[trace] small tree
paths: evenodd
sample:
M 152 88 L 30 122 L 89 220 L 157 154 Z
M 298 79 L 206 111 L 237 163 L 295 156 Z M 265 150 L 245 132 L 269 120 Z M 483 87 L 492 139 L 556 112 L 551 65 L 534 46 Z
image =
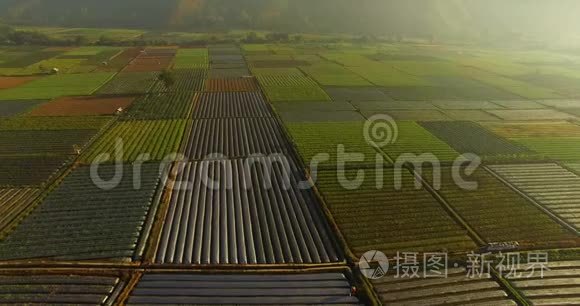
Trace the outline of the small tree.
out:
M 170 71 L 169 70 L 165 70 L 158 76 L 158 80 L 162 82 L 164 85 L 166 89 L 168 89 L 172 87 L 175 83 L 175 78 L 174 74 Z

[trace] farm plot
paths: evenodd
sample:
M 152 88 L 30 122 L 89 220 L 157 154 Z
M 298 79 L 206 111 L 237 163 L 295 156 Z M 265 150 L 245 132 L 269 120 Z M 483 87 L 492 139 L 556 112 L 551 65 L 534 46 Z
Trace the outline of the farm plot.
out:
M 206 69 L 209 67 L 208 52 L 207 48 L 191 48 L 187 49 L 182 48 L 178 49 L 178 50 L 174 60 L 173 67 L 175 69 Z
M 441 170 L 441 187 L 438 191 L 449 204 L 479 235 L 486 243 L 513 241 L 518 241 L 522 249 L 537 249 L 573 247 L 580 245 L 580 238 L 575 235 L 552 219 L 535 205 L 529 202 L 485 170 L 480 168 L 466 178 L 468 182 L 477 184 L 477 189 L 469 190 L 461 187 L 466 185 L 458 184 L 453 175 L 453 169 L 447 166 Z M 432 184 L 434 177 L 433 168 L 423 171 L 423 176 Z M 461 169 L 455 169 L 457 173 L 461 173 Z
M 209 58 L 210 64 L 210 65 L 217 64 L 232 64 L 245 63 L 244 57 L 240 54 L 234 54 L 222 55 L 210 54 Z
M 152 91 L 157 92 L 171 92 L 194 91 L 202 91 L 204 88 L 204 82 L 208 71 L 201 69 L 176 69 L 171 72 L 174 79 L 174 84 L 172 84 L 168 87 L 164 82 L 158 81 Z
M 317 167 L 336 166 L 338 159 L 338 151 L 340 145 L 344 149 L 345 153 L 356 153 L 364 155 L 364 160 L 350 161 L 347 165 L 374 164 L 378 153 L 372 146 L 365 141 L 364 134 L 364 122 L 315 122 L 311 123 L 287 123 L 286 126 L 297 149 L 306 165 L 310 165 L 311 161 L 322 159 Z
M 504 108 L 518 110 L 539 109 L 543 109 L 547 107 L 537 102 L 526 100 L 492 100 L 491 102 Z
M 407 74 L 387 65 L 379 63 L 361 67 L 349 67 L 348 69 L 359 75 L 365 79 L 378 86 L 390 87 L 407 86 L 427 86 L 431 85 L 429 81 L 418 77 Z
M 0 186 L 11 186 L 15 187 L 26 186 L 36 186 L 41 185 L 47 181 L 61 169 L 67 162 L 69 158 L 65 156 L 37 157 L 2 157 L 0 159 Z
M 385 114 L 391 116 L 393 119 L 401 121 L 447 121 L 452 120 L 439 110 L 428 110 L 394 110 L 362 111 L 362 115 L 368 118 L 372 117 L 372 116 Z
M 284 157 L 260 157 L 246 160 L 205 161 L 180 164 L 182 170 L 179 175 L 164 224 L 162 235 L 155 259 L 157 263 L 190 264 L 300 264 L 338 262 L 342 260 L 327 224 L 317 206 L 311 191 L 299 189 L 299 183 L 302 179 L 297 176 Z M 208 178 L 213 181 L 208 186 L 201 177 Z M 264 183 L 265 174 L 269 176 L 269 182 Z
M 486 101 L 471 101 L 467 102 L 465 101 L 432 101 L 433 104 L 441 109 L 446 110 L 475 110 L 500 109 L 501 107 L 490 102 Z
M 562 96 L 558 94 L 553 90 L 535 85 L 530 85 L 530 84 L 494 74 L 485 72 L 480 70 L 471 69 L 465 71 L 466 76 L 467 76 L 484 83 L 498 88 L 518 96 L 520 100 L 521 98 L 532 99 L 555 99 L 562 98 Z
M 352 87 L 326 87 L 325 89 L 333 101 L 387 101 L 392 100 L 381 91 L 375 87 L 362 87 L 358 88 Z
M 534 270 L 528 269 L 529 265 L 523 265 L 515 269 L 514 273 L 508 274 L 509 270 L 507 268 L 505 277 L 517 291 L 518 291 L 533 305 L 572 305 L 576 303 L 580 300 L 580 291 L 578 285 L 580 282 L 580 261 L 550 261 L 543 270 L 538 267 Z
M 178 93 L 152 93 L 146 96 L 137 99 L 125 115 L 125 118 L 130 119 L 184 119 L 188 117 L 191 111 L 193 105 L 195 94 L 192 92 L 180 92 Z
M 189 138 L 184 154 L 191 160 L 202 160 L 208 158 L 243 158 L 252 155 L 260 154 L 267 155 L 279 153 L 284 153 L 288 151 L 288 144 L 285 140 L 285 136 L 281 128 L 276 120 L 271 118 L 224 118 L 222 119 L 204 119 L 194 120 Z
M 267 103 L 259 93 L 243 92 L 231 93 L 233 92 L 224 92 L 222 93 L 205 93 L 199 94 L 193 110 L 193 118 L 198 119 L 221 118 L 236 118 L 271 117 L 271 111 Z
M 387 275 L 380 279 L 371 281 L 380 299 L 384 305 L 444 305 L 448 304 L 459 305 L 479 305 L 514 306 L 518 305 L 498 283 L 488 275 L 484 275 L 480 277 L 468 277 L 468 269 L 459 267 L 457 268 L 450 268 L 446 271 L 441 273 L 446 273 L 446 277 L 438 276 L 431 278 L 422 277 L 423 272 L 419 271 L 419 277 L 413 278 L 406 277 L 396 278 L 392 275 Z
M 5 227 L 25 210 L 37 197 L 40 193 L 40 189 L 36 188 L 0 188 L 0 233 L 4 231 Z
M 573 171 L 575 171 L 579 176 L 580 174 L 580 163 L 566 163 L 565 166 Z
M 310 78 L 303 76 L 270 75 L 269 76 L 258 75 L 257 79 L 270 102 L 289 101 L 329 101 L 330 97 Z
M 358 101 L 360 102 L 354 101 L 351 103 L 358 109 L 362 111 L 375 111 L 406 110 L 439 110 L 436 106 L 429 102 L 419 101 Z
M 419 160 L 431 161 L 433 155 L 438 160 L 444 162 L 450 162 L 456 160 L 460 154 L 443 141 L 439 139 L 430 133 L 423 127 L 417 123 L 412 121 L 398 121 L 396 128 L 398 131 L 398 137 L 391 140 L 393 141 L 381 148 L 393 161 L 401 159 L 404 161 L 411 161 L 416 158 Z M 432 155 L 430 157 L 424 154 Z
M 355 108 L 349 103 L 345 101 L 334 102 L 322 101 L 310 101 L 307 103 L 281 102 L 276 102 L 272 104 L 275 110 L 279 112 L 297 112 L 306 113 L 314 111 L 330 112 L 339 111 L 355 111 Z
M 287 60 L 260 60 L 248 61 L 249 66 L 255 68 L 289 68 L 302 66 L 304 67 L 310 65 L 310 62 L 295 60 L 291 58 Z
M 89 167 L 78 168 L 65 178 L 61 185 L 46 197 L 40 205 L 27 217 L 0 243 L 0 258 L 4 260 L 31 259 L 82 260 L 95 260 L 130 261 L 134 256 L 138 258 L 141 254 L 136 249 L 144 225 L 151 209 L 153 199 L 160 177 L 160 164 L 145 164 L 141 166 L 140 189 L 135 189 L 133 179 L 133 165 L 124 165 L 122 178 L 118 184 L 110 180 L 116 172 L 116 165 L 99 166 L 99 176 L 104 182 L 100 185 L 95 184 Z
M 459 121 L 455 122 L 420 122 L 421 125 L 435 136 L 444 141 L 461 154 L 468 153 L 478 154 L 484 158 L 489 158 L 510 159 L 533 155 L 534 153 L 521 145 L 500 137 L 494 134 L 475 123 L 464 121 Z
M 102 95 L 118 95 L 141 94 L 148 93 L 153 86 L 157 81 L 159 73 L 155 72 L 121 72 L 116 75 L 106 84 L 100 88 L 97 94 Z
M 0 101 L 0 118 L 6 117 L 10 117 L 18 115 L 24 113 L 33 108 L 44 101 L 36 100 L 14 100 L 10 101 Z
M 579 79 L 574 77 L 564 76 L 566 75 L 544 74 L 530 74 L 516 77 L 520 80 L 537 86 L 549 88 L 562 95 L 567 97 L 578 98 L 580 97 L 580 92 L 578 89 L 578 85 Z
M 209 78 L 212 79 L 233 78 L 241 78 L 246 77 L 251 75 L 250 71 L 246 68 L 244 67 L 242 68 L 227 68 L 221 69 L 217 68 L 217 69 L 213 68 L 209 70 Z
M 125 121 L 116 123 L 110 131 L 105 135 L 99 138 L 87 151 L 81 158 L 85 163 L 90 163 L 103 154 L 107 155 L 111 161 L 118 159 L 125 162 L 130 162 L 138 160 L 140 156 L 145 159 L 152 160 L 162 160 L 171 154 L 178 152 L 183 137 L 186 124 L 186 120 L 140 120 L 136 121 Z M 122 156 L 117 156 L 117 148 L 122 150 Z M 121 148 L 117 147 L 119 139 L 122 144 Z
M 38 79 L 40 77 L 0 77 L 0 89 L 8 89 L 18 87 L 25 84 Z
M 88 74 L 70 74 L 54 75 L 35 80 L 15 88 L 0 90 L 0 100 L 20 100 L 47 99 L 63 96 L 75 96 L 90 95 L 113 77 L 113 73 L 92 73 Z
M 580 218 L 578 214 L 580 210 L 580 176 L 573 173 L 557 164 L 525 164 L 523 165 L 499 165 L 489 166 L 489 168 L 499 175 L 509 183 L 529 196 L 540 205 L 548 210 L 558 218 L 570 225 L 578 231 L 580 228 Z
M 228 79 L 210 79 L 206 81 L 205 91 L 210 92 L 242 92 L 259 91 L 259 87 L 254 78 L 230 78 Z
M 130 97 L 119 97 L 115 98 L 97 97 L 74 97 L 72 98 L 61 98 L 41 105 L 33 109 L 28 115 L 33 116 L 81 116 L 104 115 L 113 115 L 117 113 L 119 109 L 127 109 L 135 99 Z
M 448 88 L 429 86 L 401 86 L 397 87 L 392 86 L 388 87 L 384 87 L 383 90 L 385 94 L 389 97 L 389 99 L 400 101 L 419 101 L 442 100 L 462 100 L 466 99 L 452 89 Z
M 330 63 L 325 63 L 323 64 L 318 64 L 311 66 L 302 66 L 301 70 L 318 82 L 320 84 L 324 86 L 371 86 L 373 85 L 358 75 L 339 65 Z
M 360 305 L 358 298 L 349 294 L 352 286 L 344 274 L 340 273 L 277 274 L 268 275 L 244 274 L 156 274 L 150 273 L 144 275 L 128 298 L 127 305 L 132 305 L 164 303 L 196 305 L 217 305 L 234 304 L 257 305 L 282 305 L 286 304 L 301 305 L 319 305 L 331 303 L 343 305 Z M 212 289 L 207 288 L 208 283 Z M 177 294 L 174 289 L 180 291 Z
M 2 295 L 0 295 L 0 303 L 7 305 L 11 304 L 30 305 L 36 304 L 45 305 L 85 304 L 96 305 L 112 305 L 120 288 L 121 289 L 125 283 L 118 278 L 113 276 L 94 276 L 67 274 L 41 274 L 25 272 L 18 274 L 5 274 L 0 276 L 0 285 L 4 290 Z
M 128 48 L 119 53 L 108 60 L 105 65 L 100 65 L 96 71 L 112 71 L 116 72 L 119 71 L 130 63 L 135 58 L 140 55 L 142 48 Z
M 463 121 L 501 121 L 501 119 L 481 110 L 444 110 L 443 113 L 450 118 L 454 120 Z
M 576 137 L 580 138 L 580 126 L 566 122 L 545 122 L 521 123 L 501 122 L 503 123 L 486 123 L 482 125 L 495 133 L 506 138 L 537 138 L 560 137 Z
M 63 155 L 70 155 L 77 154 L 77 150 L 82 149 L 89 141 L 93 137 L 97 134 L 98 130 L 94 129 L 82 130 L 76 130 L 70 129 L 68 130 L 0 130 L 0 155 L 5 156 L 40 156 Z
M 451 253 L 468 251 L 476 248 L 475 243 L 470 239 L 465 230 L 455 223 L 438 202 L 424 189 L 416 190 L 415 185 L 415 178 L 404 169 L 401 178 L 401 188 L 395 188 L 395 171 L 391 169 L 384 169 L 378 173 L 374 168 L 364 169 L 364 181 L 356 180 L 360 170 L 356 169 L 347 170 L 345 174 L 346 180 L 339 181 L 339 175 L 334 171 L 319 171 L 317 175 L 317 185 L 341 232 L 345 237 L 351 250 L 357 258 L 369 250 L 378 250 L 388 255 L 395 255 L 398 251 L 425 252 L 440 250 L 446 250 Z
M 575 117 L 580 118 L 580 108 L 576 108 L 572 109 L 562 109 L 562 111 L 574 116 L 577 116 Z
M 512 140 L 532 150 L 552 159 L 562 161 L 575 161 L 580 160 L 580 137 L 537 137 L 535 138 L 514 138 Z
M 511 121 L 527 121 L 550 120 L 564 120 L 575 119 L 574 115 L 567 114 L 559 111 L 548 109 L 541 109 L 539 110 L 488 110 L 488 112 L 504 120 Z
M 565 108 L 580 108 L 580 100 L 575 100 L 559 99 L 557 100 L 541 100 L 540 103 L 544 105 L 546 105 L 552 107 L 564 109 Z
M 349 122 L 356 121 L 361 122 L 366 119 L 359 113 L 355 111 L 311 111 L 306 113 L 302 111 L 284 111 L 279 113 L 284 122 Z
M 7 130 L 25 130 L 29 131 L 46 130 L 79 130 L 100 129 L 102 128 L 111 121 L 112 117 L 99 116 L 101 117 L 94 116 L 90 117 L 18 117 L 8 118 L 0 120 L 0 131 Z
M 153 56 L 149 56 L 141 54 L 127 65 L 122 71 L 125 72 L 160 72 L 168 69 L 172 63 L 173 57 L 171 56 L 159 56 L 157 57 Z

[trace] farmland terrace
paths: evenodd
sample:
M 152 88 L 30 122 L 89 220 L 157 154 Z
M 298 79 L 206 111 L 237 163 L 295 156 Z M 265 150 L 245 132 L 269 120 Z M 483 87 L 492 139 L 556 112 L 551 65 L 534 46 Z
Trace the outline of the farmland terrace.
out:
M 391 44 L 353 45 L 348 44 L 282 43 L 278 44 L 211 45 L 195 47 L 0 47 L 0 272 L 0 304 L 214 304 L 479 305 L 573 304 L 580 302 L 580 86 L 580 56 L 542 51 L 483 50 L 469 47 Z M 371 282 L 360 272 L 359 258 L 373 249 L 387 255 L 394 269 L 401 252 L 420 253 L 445 253 L 450 263 L 447 278 L 419 279 L 386 277 Z M 528 279 L 494 269 L 480 279 L 467 278 L 467 255 L 486 253 L 495 263 L 505 251 L 549 254 L 551 270 L 545 279 L 533 273 Z M 388 143 L 382 144 L 368 139 L 381 134 L 368 126 L 386 118 Z M 341 169 L 344 152 L 361 155 Z M 476 154 L 480 166 L 464 172 Z M 467 174 L 466 187 L 457 182 L 457 173 Z M 359 184 L 352 180 L 363 172 L 366 179 Z M 436 162 L 421 168 L 422 161 Z

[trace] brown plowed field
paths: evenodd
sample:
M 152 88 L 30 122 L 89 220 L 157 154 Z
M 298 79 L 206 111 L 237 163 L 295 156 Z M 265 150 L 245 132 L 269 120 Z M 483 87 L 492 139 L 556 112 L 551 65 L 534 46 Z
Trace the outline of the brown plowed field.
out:
M 118 108 L 126 109 L 133 102 L 134 98 L 130 97 L 101 98 L 99 97 L 68 97 L 54 100 L 33 109 L 29 115 L 34 116 L 73 116 L 96 115 L 104 115 L 115 114 Z
M 210 79 L 206 81 L 206 92 L 236 92 L 255 91 L 259 90 L 258 86 L 254 78 L 233 78 L 229 79 Z
M 124 68 L 123 72 L 149 72 L 162 71 L 168 69 L 171 64 L 173 60 L 172 56 L 153 57 L 145 56 L 140 56 L 133 61 L 128 65 Z
M 14 88 L 34 80 L 38 79 L 38 77 L 0 77 L 0 89 L 5 89 Z

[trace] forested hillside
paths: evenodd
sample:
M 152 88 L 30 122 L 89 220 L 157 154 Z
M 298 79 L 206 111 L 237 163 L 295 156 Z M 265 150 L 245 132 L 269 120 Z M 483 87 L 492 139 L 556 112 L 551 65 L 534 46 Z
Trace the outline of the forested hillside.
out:
M 82 27 L 133 27 L 153 29 L 194 30 L 252 29 L 291 32 L 336 32 L 373 35 L 447 36 L 457 38 L 468 37 L 531 36 L 554 39 L 554 33 L 563 36 L 568 36 L 578 29 L 580 24 L 575 14 L 580 8 L 580 2 L 573 0 L 545 1 L 539 0 L 334 0 L 121 0 L 0 0 L 0 18 L 7 22 L 30 25 L 71 26 Z

